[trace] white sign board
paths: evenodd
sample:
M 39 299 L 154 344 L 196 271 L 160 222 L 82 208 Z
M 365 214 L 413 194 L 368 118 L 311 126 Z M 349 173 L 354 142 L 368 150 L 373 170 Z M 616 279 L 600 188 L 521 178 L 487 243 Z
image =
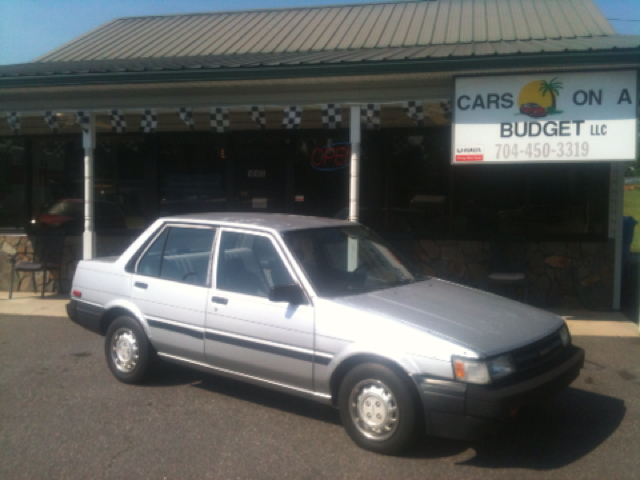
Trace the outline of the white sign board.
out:
M 637 75 L 634 70 L 588 73 L 565 73 L 463 78 L 456 78 L 454 114 L 454 135 L 452 162 L 456 164 L 591 161 L 635 161 L 638 136 L 636 120 L 637 90 Z

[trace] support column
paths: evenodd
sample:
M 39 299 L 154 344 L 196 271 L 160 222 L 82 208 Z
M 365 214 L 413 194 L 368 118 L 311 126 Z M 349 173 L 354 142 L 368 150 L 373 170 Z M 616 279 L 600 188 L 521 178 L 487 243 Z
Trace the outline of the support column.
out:
M 611 162 L 610 167 L 609 222 L 609 238 L 613 238 L 615 251 L 614 258 L 613 297 L 612 308 L 615 310 L 620 310 L 621 304 L 622 268 L 623 233 L 624 197 L 624 178 L 625 164 L 621 162 Z
M 83 244 L 83 259 L 91 259 L 95 257 L 96 253 L 96 240 L 94 214 L 94 153 L 96 137 L 95 114 L 90 114 L 90 122 L 87 130 L 83 129 L 84 167 L 84 221 Z
M 351 149 L 350 172 L 349 214 L 348 221 L 357 222 L 359 218 L 359 180 L 360 158 L 361 129 L 360 110 L 360 106 L 352 106 L 350 112 L 350 137 Z

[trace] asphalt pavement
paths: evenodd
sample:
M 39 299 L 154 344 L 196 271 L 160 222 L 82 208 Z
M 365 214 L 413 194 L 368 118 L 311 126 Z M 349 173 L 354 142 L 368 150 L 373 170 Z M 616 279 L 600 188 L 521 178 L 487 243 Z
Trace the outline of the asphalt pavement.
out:
M 330 407 L 208 374 L 166 365 L 147 386 L 126 386 L 113 378 L 104 361 L 103 338 L 82 329 L 64 317 L 0 314 L 0 479 L 104 479 L 339 478 L 520 479 L 539 478 L 632 479 L 640 476 L 640 337 L 575 337 L 575 342 L 587 350 L 587 362 L 580 378 L 551 405 L 523 413 L 496 435 L 474 443 L 427 438 L 403 457 L 386 457 L 361 450 L 351 442 L 341 426 L 338 413 Z

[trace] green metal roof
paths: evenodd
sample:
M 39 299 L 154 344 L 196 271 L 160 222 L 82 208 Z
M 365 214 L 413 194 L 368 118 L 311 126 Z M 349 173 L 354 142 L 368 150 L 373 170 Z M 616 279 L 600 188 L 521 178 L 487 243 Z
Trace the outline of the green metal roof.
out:
M 506 68 L 523 69 L 560 66 L 611 65 L 633 68 L 640 66 L 640 36 L 617 35 L 592 0 L 425 0 L 336 6 L 122 18 L 107 23 L 30 63 L 0 66 L 0 86 L 14 88 L 53 85 L 79 85 L 121 83 L 162 83 L 166 82 L 364 75 L 437 71 L 459 72 Z
M 37 63 L 205 56 L 225 57 L 252 54 L 292 54 L 309 53 L 307 61 L 313 61 L 316 53 L 353 51 L 355 57 L 362 51 L 381 50 L 385 52 L 392 48 L 433 47 L 451 46 L 449 55 L 466 56 L 479 49 L 474 44 L 479 44 L 490 53 L 507 54 L 514 52 L 514 46 L 507 46 L 507 42 L 528 42 L 529 47 L 521 47 L 526 51 L 544 51 L 547 40 L 593 40 L 617 35 L 615 31 L 592 0 L 427 0 L 281 9 L 205 13 L 123 18 L 115 19 L 36 59 Z

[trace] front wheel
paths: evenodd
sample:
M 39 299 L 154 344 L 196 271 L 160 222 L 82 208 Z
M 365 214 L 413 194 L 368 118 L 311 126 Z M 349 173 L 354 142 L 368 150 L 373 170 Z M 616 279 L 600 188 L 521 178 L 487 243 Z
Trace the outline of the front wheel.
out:
M 138 384 L 147 379 L 152 358 L 155 353 L 139 323 L 129 316 L 121 316 L 112 322 L 107 331 L 105 339 L 105 352 L 108 365 L 112 373 L 119 381 L 129 384 Z
M 364 449 L 383 454 L 394 454 L 406 449 L 414 442 L 421 427 L 420 412 L 409 380 L 400 376 L 384 365 L 368 363 L 356 366 L 345 376 L 339 391 L 339 408 L 342 422 L 347 432 L 354 442 Z

